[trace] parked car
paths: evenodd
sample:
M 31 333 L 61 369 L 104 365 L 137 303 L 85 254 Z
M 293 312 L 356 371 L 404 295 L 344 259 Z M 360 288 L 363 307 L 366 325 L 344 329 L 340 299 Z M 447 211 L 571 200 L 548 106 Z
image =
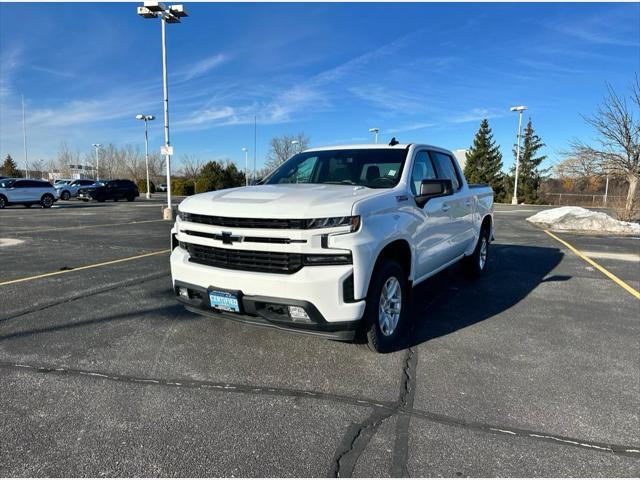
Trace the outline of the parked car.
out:
M 167 184 L 161 183 L 163 184 L 159 184 L 156 188 L 156 191 L 159 192 L 166 192 L 167 190 Z
M 407 327 L 408 299 L 411 288 L 461 259 L 468 273 L 479 276 L 486 268 L 489 244 L 493 236 L 493 190 L 486 185 L 469 185 L 451 151 L 428 145 L 376 145 L 332 147 L 309 150 L 293 156 L 264 180 L 263 184 L 193 195 L 181 202 L 172 234 L 171 273 L 176 298 L 193 312 L 341 340 L 364 339 L 371 349 L 382 353 L 397 348 Z
M 10 178 L 0 179 L 0 210 L 6 206 L 16 204 L 21 204 L 26 207 L 30 207 L 35 204 L 39 204 L 44 208 L 50 208 L 59 198 L 56 189 L 47 181 L 31 179 Z
M 139 196 L 139 191 L 137 186 L 131 180 L 110 180 L 103 182 L 97 182 L 92 186 L 79 188 L 77 196 L 83 201 L 96 200 L 99 202 L 103 202 L 107 200 L 112 200 L 117 201 L 124 198 L 128 201 L 132 201 Z
M 68 200 L 71 198 L 77 197 L 78 192 L 80 188 L 89 186 L 94 185 L 97 181 L 90 179 L 75 179 L 77 180 L 72 180 L 67 183 L 58 183 L 54 185 L 59 194 L 60 200 Z

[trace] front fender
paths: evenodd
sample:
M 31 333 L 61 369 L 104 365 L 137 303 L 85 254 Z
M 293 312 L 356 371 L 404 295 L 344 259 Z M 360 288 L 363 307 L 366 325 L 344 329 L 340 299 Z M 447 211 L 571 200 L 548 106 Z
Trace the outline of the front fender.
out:
M 354 293 L 356 301 L 366 297 L 373 270 L 380 254 L 385 247 L 394 241 L 403 240 L 407 242 L 411 251 L 411 269 L 408 279 L 413 280 L 415 271 L 414 260 L 413 242 L 409 233 L 415 228 L 415 218 L 402 210 L 392 209 L 363 217 L 360 231 L 351 234 L 330 236 L 328 247 L 351 250 L 353 259 L 354 273 Z

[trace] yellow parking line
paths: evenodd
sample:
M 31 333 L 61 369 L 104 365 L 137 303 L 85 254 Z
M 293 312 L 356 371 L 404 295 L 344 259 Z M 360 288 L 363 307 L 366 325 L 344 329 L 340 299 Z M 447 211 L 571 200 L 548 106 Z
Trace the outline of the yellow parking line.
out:
M 4 286 L 38 279 L 75 272 L 82 270 L 90 269 L 129 261 L 133 260 L 170 252 L 170 249 L 161 250 L 153 252 L 134 256 L 115 260 L 108 261 L 90 265 L 75 268 L 68 270 L 57 271 L 38 275 L 11 280 L 0 283 L 0 286 Z
M 575 254 L 597 269 L 625 290 L 638 299 L 640 299 L 640 292 L 632 287 L 615 275 L 585 255 L 570 244 L 549 231 L 544 229 L 544 232 L 571 250 Z
M 155 220 L 150 220 L 127 222 L 121 223 L 103 224 L 89 225 L 71 226 L 54 228 L 46 229 L 24 230 L 25 231 L 17 230 L 13 230 L 13 234 L 17 235 L 25 233 L 36 233 L 56 231 L 62 230 L 66 231 L 67 230 L 80 229 L 91 228 L 106 227 L 128 225 L 132 225 L 149 223 L 160 222 L 166 222 L 166 220 L 160 219 Z

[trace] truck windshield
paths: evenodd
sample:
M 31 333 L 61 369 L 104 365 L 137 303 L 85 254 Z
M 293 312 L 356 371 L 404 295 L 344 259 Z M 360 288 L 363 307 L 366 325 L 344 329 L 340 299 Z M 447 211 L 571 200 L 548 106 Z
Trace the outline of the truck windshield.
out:
M 321 184 L 357 185 L 372 188 L 391 188 L 397 185 L 405 162 L 407 153 L 407 149 L 354 149 L 352 150 L 332 150 L 303 152 L 292 157 L 271 173 L 262 183 L 267 184 L 293 184 L 298 183 Z

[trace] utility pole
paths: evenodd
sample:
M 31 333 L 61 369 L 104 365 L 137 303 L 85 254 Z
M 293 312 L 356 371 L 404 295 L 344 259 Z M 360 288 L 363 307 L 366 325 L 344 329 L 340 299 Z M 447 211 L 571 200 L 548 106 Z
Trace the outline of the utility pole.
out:
M 248 165 L 248 150 L 246 147 L 242 147 L 242 151 L 244 152 L 245 156 L 245 186 L 248 186 L 249 184 Z
M 512 204 L 517 206 L 518 202 L 517 195 L 517 191 L 519 175 L 519 167 L 520 147 L 521 131 L 522 113 L 528 108 L 525 106 L 514 106 L 516 107 L 511 107 L 510 111 L 515 111 L 519 113 L 518 129 L 517 134 L 516 166 L 515 173 L 514 191 L 512 199 Z
M 22 102 L 23 135 L 24 157 L 25 169 L 26 177 L 29 178 L 29 169 L 27 151 L 26 127 L 25 107 L 24 100 L 24 95 L 21 96 Z

